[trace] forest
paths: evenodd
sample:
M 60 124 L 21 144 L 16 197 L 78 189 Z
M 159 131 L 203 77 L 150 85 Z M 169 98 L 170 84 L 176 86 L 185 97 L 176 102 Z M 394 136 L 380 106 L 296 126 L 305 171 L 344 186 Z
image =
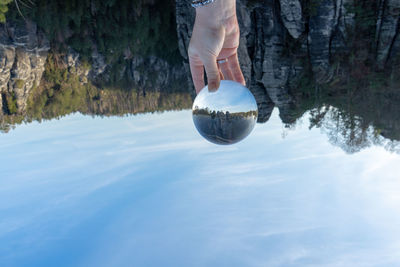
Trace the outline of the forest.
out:
M 111 63 L 122 55 L 132 56 L 138 54 L 143 56 L 152 54 L 172 60 L 178 56 L 175 18 L 174 11 L 175 1 L 171 0 L 162 1 L 144 0 L 108 0 L 104 1 L 96 0 L 69 0 L 65 1 L 57 0 L 0 0 L 0 22 L 10 21 L 23 23 L 25 18 L 36 22 L 40 28 L 44 30 L 53 47 L 61 51 L 70 46 L 81 54 L 83 58 L 89 60 L 94 45 L 106 58 L 107 63 Z

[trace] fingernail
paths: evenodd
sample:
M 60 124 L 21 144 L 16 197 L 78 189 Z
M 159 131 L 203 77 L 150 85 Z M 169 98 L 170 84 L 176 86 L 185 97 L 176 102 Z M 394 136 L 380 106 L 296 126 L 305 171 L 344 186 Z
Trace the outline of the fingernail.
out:
M 208 90 L 211 92 L 215 92 L 217 89 L 217 84 L 214 82 L 210 82 L 208 86 Z

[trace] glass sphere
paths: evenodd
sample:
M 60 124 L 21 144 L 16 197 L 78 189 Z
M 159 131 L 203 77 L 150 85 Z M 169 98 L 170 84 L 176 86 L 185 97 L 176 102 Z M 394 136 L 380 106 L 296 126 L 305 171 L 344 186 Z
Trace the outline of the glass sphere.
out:
M 218 144 L 225 145 L 237 143 L 247 137 L 254 128 L 258 114 L 257 104 L 253 95 L 248 89 L 241 84 L 233 81 L 226 80 L 222 80 L 219 89 L 215 92 L 209 92 L 208 86 L 204 87 L 196 97 L 193 104 L 192 113 L 194 124 L 200 134 L 207 140 L 213 143 Z

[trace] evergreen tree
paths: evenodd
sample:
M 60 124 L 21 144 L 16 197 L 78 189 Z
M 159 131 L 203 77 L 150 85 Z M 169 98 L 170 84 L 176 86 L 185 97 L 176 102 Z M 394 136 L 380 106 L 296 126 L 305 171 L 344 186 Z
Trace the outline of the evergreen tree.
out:
M 5 23 L 6 19 L 5 14 L 8 10 L 8 6 L 7 5 L 13 0 L 0 0 L 0 23 Z

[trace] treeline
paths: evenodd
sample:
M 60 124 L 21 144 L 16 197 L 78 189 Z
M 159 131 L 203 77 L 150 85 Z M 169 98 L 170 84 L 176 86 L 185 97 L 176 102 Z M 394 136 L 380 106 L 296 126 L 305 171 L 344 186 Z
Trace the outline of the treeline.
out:
M 175 15 L 175 0 L 156 1 L 150 0 L 48 0 L 22 1 L 0 0 L 0 22 L 6 21 L 12 24 L 21 24 L 28 20 L 34 21 L 42 31 L 44 31 L 51 44 L 51 49 L 46 64 L 46 68 L 41 83 L 31 89 L 27 105 L 27 110 L 22 115 L 17 112 L 16 99 L 10 94 L 3 98 L 3 115 L 0 114 L 0 131 L 6 132 L 17 124 L 37 120 L 57 118 L 73 112 L 108 116 L 186 109 L 191 107 L 191 96 L 187 93 L 174 90 L 156 91 L 148 91 L 136 89 L 130 83 L 129 90 L 119 87 L 118 81 L 114 84 L 110 83 L 109 88 L 102 84 L 100 89 L 91 83 L 82 83 L 79 77 L 67 69 L 64 64 L 57 64 L 57 59 L 62 58 L 66 53 L 68 48 L 72 48 L 79 53 L 83 66 L 90 68 L 92 53 L 96 52 L 104 56 L 109 70 L 109 81 L 114 82 L 113 75 L 119 76 L 121 70 L 130 65 L 132 60 L 136 55 L 145 58 L 149 56 L 155 56 L 165 60 L 172 65 L 181 63 L 177 43 Z
M 197 105 L 193 110 L 193 115 L 204 115 L 213 117 L 218 116 L 223 116 L 228 118 L 233 117 L 247 118 L 248 117 L 257 117 L 257 111 L 237 112 L 231 112 L 227 111 L 223 112 L 223 111 L 210 110 L 208 107 L 204 108 L 199 108 Z
M 294 128 L 307 111 L 310 115 L 310 128 L 320 128 L 328 136 L 331 143 L 340 147 L 348 153 L 354 153 L 373 145 L 379 145 L 384 147 L 388 150 L 400 153 L 400 93 L 399 89 L 400 79 L 400 70 L 396 70 L 389 76 L 385 73 L 372 73 L 364 79 L 355 79 L 348 75 L 346 79 L 337 79 L 326 85 L 318 85 L 309 81 L 302 81 L 299 87 L 290 92 L 294 102 L 288 116 L 294 119 L 294 123 L 285 125 L 288 128 Z
M 48 120 L 62 117 L 71 113 L 78 112 L 89 115 L 110 116 L 119 116 L 153 112 L 161 112 L 171 110 L 176 110 L 189 109 L 192 104 L 191 95 L 187 92 L 162 92 L 152 91 L 144 93 L 142 90 L 128 90 L 112 88 L 113 89 L 104 88 L 100 89 L 94 86 L 90 82 L 85 84 L 81 83 L 78 76 L 71 73 L 66 69 L 58 69 L 54 64 L 54 59 L 49 56 L 41 86 L 34 86 L 28 99 L 26 112 L 22 115 L 15 112 L 0 113 L 0 132 L 7 132 L 18 124 L 36 121 Z

